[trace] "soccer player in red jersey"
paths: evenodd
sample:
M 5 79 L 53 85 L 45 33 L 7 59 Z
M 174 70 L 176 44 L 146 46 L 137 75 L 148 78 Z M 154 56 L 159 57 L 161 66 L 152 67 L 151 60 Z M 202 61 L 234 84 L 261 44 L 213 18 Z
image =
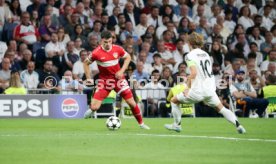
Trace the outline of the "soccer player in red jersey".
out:
M 85 113 L 85 118 L 90 114 L 91 116 L 92 111 L 97 111 L 100 107 L 103 101 L 113 89 L 126 101 L 131 108 L 132 112 L 136 119 L 142 129 L 151 129 L 146 125 L 144 124 L 140 110 L 137 104 L 134 99 L 130 88 L 127 81 L 124 76 L 124 73 L 128 66 L 131 60 L 131 56 L 121 47 L 117 45 L 112 44 L 112 36 L 111 32 L 107 31 L 103 31 L 101 34 L 101 42 L 99 46 L 95 49 L 93 51 L 89 56 L 84 62 L 84 66 L 85 72 L 87 79 L 91 79 L 90 75 L 89 66 L 93 61 L 96 61 L 99 69 L 99 78 L 96 90 L 93 96 L 91 103 L 91 110 Z M 124 63 L 122 67 L 120 67 L 119 62 L 119 58 L 124 58 Z

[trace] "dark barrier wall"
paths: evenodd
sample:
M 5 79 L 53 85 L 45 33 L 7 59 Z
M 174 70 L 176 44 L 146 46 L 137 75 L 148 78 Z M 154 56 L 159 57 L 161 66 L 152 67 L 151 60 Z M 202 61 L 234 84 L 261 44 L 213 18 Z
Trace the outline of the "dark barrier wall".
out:
M 84 113 L 87 109 L 87 99 L 86 95 L 49 95 L 51 94 L 43 95 L 39 94 L 35 95 L 0 95 L 0 118 L 33 118 L 37 117 L 52 118 L 83 118 Z

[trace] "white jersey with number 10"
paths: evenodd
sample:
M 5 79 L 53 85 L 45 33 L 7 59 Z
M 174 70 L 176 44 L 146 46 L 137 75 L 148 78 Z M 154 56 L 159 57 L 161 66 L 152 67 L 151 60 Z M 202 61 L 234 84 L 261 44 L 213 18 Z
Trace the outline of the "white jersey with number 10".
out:
M 212 62 L 210 57 L 209 54 L 204 51 L 200 49 L 194 49 L 186 55 L 185 60 L 186 61 L 188 65 L 195 65 L 196 67 L 197 73 L 196 77 L 192 82 L 192 84 L 191 89 L 196 90 L 205 90 L 214 91 L 216 90 L 215 79 L 212 72 Z

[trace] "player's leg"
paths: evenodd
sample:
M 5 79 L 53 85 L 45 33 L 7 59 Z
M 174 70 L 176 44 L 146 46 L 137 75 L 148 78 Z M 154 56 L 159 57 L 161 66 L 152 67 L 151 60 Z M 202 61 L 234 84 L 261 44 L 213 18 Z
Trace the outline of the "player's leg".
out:
M 85 119 L 90 118 L 93 112 L 98 110 L 99 109 L 101 105 L 103 100 L 107 97 L 110 92 L 110 90 L 107 90 L 103 88 L 101 89 L 96 89 L 96 90 L 91 101 L 90 108 L 91 109 L 89 109 L 85 112 L 84 117 Z
M 166 129 L 171 130 L 175 130 L 173 131 L 180 132 L 182 130 L 181 125 L 181 121 L 182 113 L 179 106 L 180 103 L 191 103 L 195 102 L 191 99 L 185 96 L 183 92 L 179 94 L 174 96 L 171 100 L 171 112 L 174 119 L 174 123 L 172 124 L 166 124 L 164 125 Z M 191 94 L 191 93 L 192 92 L 188 93 Z M 198 99 L 200 99 L 199 97 Z
M 208 105 L 216 108 L 217 112 L 221 114 L 231 123 L 236 126 L 238 132 L 241 133 L 245 133 L 246 131 L 243 127 L 239 122 L 235 114 L 230 110 L 223 106 L 218 97 L 216 93 L 214 91 L 212 96 L 205 99 L 204 102 L 208 104 Z
M 139 125 L 142 129 L 151 129 L 146 125 L 145 125 L 142 118 L 142 114 L 140 109 L 138 105 L 135 100 L 134 101 L 133 95 L 130 89 L 131 88 L 128 88 L 121 91 L 118 91 L 118 92 L 120 95 L 126 102 L 130 107 L 133 114 L 137 121 Z

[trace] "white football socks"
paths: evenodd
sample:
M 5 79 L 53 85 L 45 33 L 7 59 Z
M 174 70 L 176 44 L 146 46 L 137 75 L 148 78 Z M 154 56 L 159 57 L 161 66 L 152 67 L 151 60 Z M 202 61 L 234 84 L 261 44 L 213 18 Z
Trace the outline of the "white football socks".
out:
M 233 112 L 228 109 L 224 107 L 220 110 L 220 112 L 219 113 L 223 115 L 227 120 L 236 126 L 240 125 L 238 123 L 238 122 L 237 118 Z
M 174 124 L 176 125 L 180 125 L 181 124 L 181 120 L 182 112 L 180 110 L 179 105 L 171 102 L 171 107 L 172 113 L 174 120 Z

